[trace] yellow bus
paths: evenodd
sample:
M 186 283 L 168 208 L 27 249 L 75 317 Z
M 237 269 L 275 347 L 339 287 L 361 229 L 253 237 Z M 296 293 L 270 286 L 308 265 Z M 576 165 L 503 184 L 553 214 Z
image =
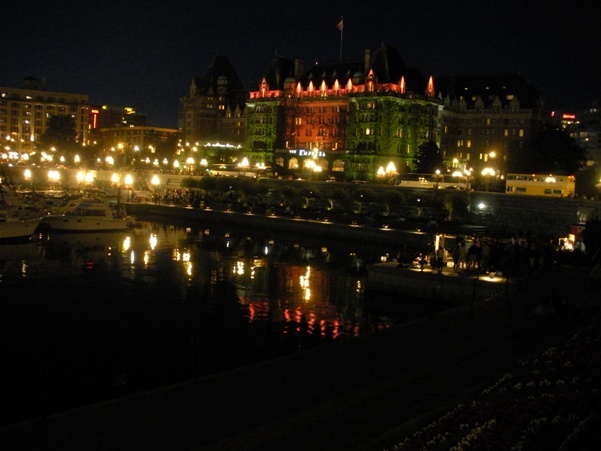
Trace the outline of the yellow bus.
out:
M 519 174 L 511 173 L 506 175 L 506 186 L 505 191 L 507 194 L 540 196 L 555 197 L 574 197 L 575 193 L 575 177 L 571 175 L 530 174 Z

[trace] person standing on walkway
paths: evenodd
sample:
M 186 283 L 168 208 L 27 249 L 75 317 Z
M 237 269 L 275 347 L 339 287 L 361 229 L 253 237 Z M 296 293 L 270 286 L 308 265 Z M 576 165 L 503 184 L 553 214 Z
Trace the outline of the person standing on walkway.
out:
M 454 270 L 465 269 L 466 257 L 466 252 L 465 243 L 463 239 L 459 239 L 456 244 L 454 248 L 452 253 L 453 265 Z
M 490 263 L 490 248 L 489 243 L 487 239 L 483 240 L 482 240 L 481 244 L 480 261 L 479 267 L 483 269 L 486 273 L 487 272 L 489 271 Z
M 466 269 L 466 261 L 467 257 L 466 255 L 467 253 L 465 241 L 461 240 L 459 244 L 459 269 Z
M 481 249 L 480 242 L 476 241 L 471 245 L 467 251 L 467 270 L 474 269 L 472 270 L 480 269 Z
M 446 258 L 445 250 L 443 246 L 441 245 L 440 244 L 436 252 L 436 256 L 437 268 L 439 273 L 442 273 L 443 269 L 444 264 L 445 265 Z

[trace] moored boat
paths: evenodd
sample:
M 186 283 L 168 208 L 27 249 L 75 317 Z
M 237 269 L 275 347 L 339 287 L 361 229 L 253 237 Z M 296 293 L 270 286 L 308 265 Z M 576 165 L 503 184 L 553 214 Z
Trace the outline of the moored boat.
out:
M 34 206 L 30 206 L 18 198 L 13 198 L 7 202 L 4 198 L 0 205 L 0 243 L 5 244 L 16 244 L 31 241 L 35 232 L 41 221 L 43 214 L 42 210 Z
M 30 241 L 39 225 L 43 214 L 42 209 L 34 205 L 30 205 L 25 197 L 16 192 L 13 186 L 9 186 L 2 167 L 2 171 L 0 177 L 0 244 L 16 244 Z
M 121 216 L 105 202 L 99 201 L 82 201 L 70 211 L 60 215 L 51 215 L 45 216 L 42 220 L 42 224 L 54 231 L 74 232 L 109 231 L 118 231 L 125 230 L 129 227 L 131 220 L 127 217 Z
M 31 241 L 35 232 L 41 221 L 41 218 L 35 218 L 21 219 L 14 217 L 4 216 L 4 212 L 0 212 L 0 244 L 16 244 Z

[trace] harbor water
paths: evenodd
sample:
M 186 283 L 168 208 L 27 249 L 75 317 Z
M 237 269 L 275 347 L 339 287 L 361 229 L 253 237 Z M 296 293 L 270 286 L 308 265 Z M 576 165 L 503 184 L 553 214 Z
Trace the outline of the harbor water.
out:
M 415 300 L 366 290 L 367 265 L 380 260 L 397 245 L 388 246 L 296 236 L 274 230 L 250 230 L 223 225 L 197 224 L 194 228 L 170 222 L 139 221 L 132 230 L 114 233 L 39 233 L 33 243 L 0 246 L 0 322 L 1 424 L 9 424 L 113 398 L 224 371 L 370 333 L 422 316 L 432 307 Z

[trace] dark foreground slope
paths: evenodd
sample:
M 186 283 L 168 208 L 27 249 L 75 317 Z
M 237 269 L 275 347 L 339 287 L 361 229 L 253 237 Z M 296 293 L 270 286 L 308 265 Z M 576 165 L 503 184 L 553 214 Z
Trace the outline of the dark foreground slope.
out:
M 565 341 L 581 328 L 599 322 L 600 292 L 588 285 L 586 268 L 562 268 L 550 274 L 540 275 L 522 282 L 522 292 L 514 296 L 480 301 L 414 321 L 379 334 L 297 354 L 291 357 L 145 393 L 10 427 L 0 430 L 0 447 L 12 450 L 105 450 L 109 449 L 178 450 L 204 449 L 209 450 L 380 450 L 387 449 L 461 402 L 468 401 L 523 359 Z M 543 295 L 551 294 L 562 307 L 559 314 L 541 316 L 531 313 Z

